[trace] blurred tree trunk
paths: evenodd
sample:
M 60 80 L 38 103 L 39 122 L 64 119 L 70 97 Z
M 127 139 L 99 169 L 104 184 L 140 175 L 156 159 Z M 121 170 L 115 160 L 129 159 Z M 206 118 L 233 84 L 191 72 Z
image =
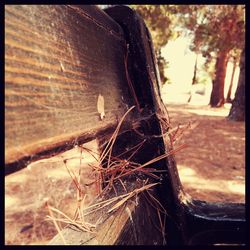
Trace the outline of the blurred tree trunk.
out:
M 198 54 L 196 51 L 196 58 L 194 68 L 194 72 L 192 80 L 192 84 L 190 92 L 190 96 L 188 100 L 188 104 L 191 100 L 192 96 L 192 87 L 195 83 L 196 85 L 197 80 L 197 76 L 196 78 L 197 72 L 197 64 L 198 58 Z
M 161 56 L 161 49 L 157 49 L 159 50 L 156 50 L 156 57 L 159 71 L 161 82 L 162 86 L 163 85 L 167 82 L 168 78 L 166 76 L 164 70 L 165 72 L 166 62 L 165 58 Z
M 194 68 L 194 72 L 192 80 L 192 85 L 196 84 L 197 80 L 196 76 L 197 74 L 197 65 L 198 57 L 198 53 L 196 53 L 196 58 Z
M 236 58 L 234 58 L 233 67 L 231 78 L 229 87 L 226 99 L 226 102 L 231 103 L 232 101 L 231 97 L 232 89 L 234 78 L 235 73 L 237 65 L 237 61 Z
M 238 121 L 245 121 L 245 48 L 244 48 L 241 54 L 240 65 L 240 74 L 238 82 L 238 84 L 234 100 L 233 99 L 232 105 L 228 118 L 229 120 Z
M 224 85 L 226 73 L 226 69 L 228 60 L 228 50 L 223 50 L 219 52 L 217 57 L 215 69 L 216 70 L 215 74 L 215 78 L 212 83 L 213 83 L 211 96 L 210 99 L 210 103 L 211 107 L 221 107 L 225 103 L 224 92 Z

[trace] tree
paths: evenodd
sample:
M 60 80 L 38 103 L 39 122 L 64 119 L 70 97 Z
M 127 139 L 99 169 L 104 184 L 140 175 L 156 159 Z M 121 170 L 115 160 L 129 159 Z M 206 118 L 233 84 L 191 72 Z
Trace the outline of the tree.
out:
M 171 12 L 171 5 L 131 5 L 132 9 L 133 8 L 141 15 L 150 31 L 154 45 L 156 51 L 158 51 L 162 46 L 166 45 L 168 41 L 173 34 L 173 32 L 170 26 L 172 22 Z
M 201 52 L 206 57 L 208 62 L 212 60 L 214 54 L 216 59 L 215 68 L 215 72 L 213 81 L 213 86 L 210 101 L 210 105 L 213 107 L 219 107 L 223 105 L 225 101 L 224 98 L 224 83 L 225 79 L 227 62 L 230 51 L 237 48 L 242 49 L 244 45 L 245 27 L 245 7 L 242 5 L 180 5 L 179 9 L 179 18 L 184 27 L 188 29 L 190 34 L 193 36 L 193 44 L 189 47 L 197 53 L 197 51 Z
M 213 30 L 213 33 L 209 32 L 212 35 L 209 39 L 208 46 L 210 51 L 213 50 L 217 53 L 215 68 L 215 77 L 212 82 L 213 82 L 213 86 L 210 101 L 210 105 L 213 107 L 218 107 L 222 106 L 225 102 L 224 95 L 224 85 L 226 73 L 227 64 L 229 56 L 230 51 L 237 48 L 242 48 L 244 45 L 244 37 L 245 33 L 244 20 L 244 6 L 236 5 L 219 5 L 213 7 L 214 11 L 215 17 L 211 16 L 209 18 L 209 31 Z
M 233 66 L 232 73 L 230 81 L 229 88 L 227 94 L 226 100 L 224 100 L 228 103 L 231 103 L 232 102 L 231 97 L 232 90 L 234 78 L 237 65 L 237 62 L 234 58 L 233 61 Z
M 168 43 L 169 39 L 172 39 L 178 36 L 178 32 L 175 32 L 173 28 L 171 28 L 172 24 L 176 23 L 175 20 L 176 16 L 172 13 L 176 10 L 174 5 L 131 5 L 130 7 L 134 8 L 143 18 L 151 34 L 154 46 L 161 79 L 163 85 L 168 79 L 164 72 L 164 68 L 167 67 L 167 62 L 164 57 L 161 56 L 161 48 Z
M 167 67 L 168 63 L 165 58 L 161 56 L 161 50 L 159 50 L 159 54 L 156 55 L 158 65 L 160 76 L 160 77 L 162 84 L 164 84 L 168 81 L 168 77 L 166 76 L 164 70 L 165 72 L 165 67 Z
M 155 48 L 158 55 L 161 47 L 174 37 L 178 37 L 180 33 L 185 33 L 193 37 L 193 41 L 190 47 L 190 49 L 196 53 L 201 53 L 206 58 L 208 63 L 214 59 L 216 60 L 214 73 L 213 86 L 210 102 L 212 107 L 221 107 L 224 103 L 224 85 L 227 63 L 230 52 L 235 49 L 241 49 L 244 47 L 245 25 L 245 5 L 132 5 L 141 15 L 144 19 L 151 33 Z M 194 69 L 194 76 L 193 81 L 196 82 L 196 69 Z
M 197 72 L 197 66 L 198 58 L 198 54 L 196 54 L 196 56 L 194 68 L 194 72 L 192 80 L 192 85 L 196 84 L 197 80 L 197 76 L 196 78 Z
M 231 95 L 232 91 L 232 90 L 234 79 L 235 74 L 237 66 L 238 66 L 238 62 L 240 61 L 240 50 L 236 50 L 238 49 L 234 50 L 233 50 L 230 56 L 232 58 L 230 58 L 233 64 L 233 67 L 230 81 L 229 88 L 227 93 L 226 100 L 224 100 L 228 103 L 232 103 Z
M 210 105 L 213 107 L 220 107 L 225 103 L 224 94 L 224 83 L 226 74 L 227 62 L 227 56 L 229 52 L 229 50 L 228 49 L 224 49 L 220 51 L 219 51 L 217 56 L 215 68 L 215 79 L 212 80 L 212 90 L 210 100 Z
M 235 97 L 232 103 L 232 105 L 228 118 L 229 120 L 238 121 L 245 121 L 245 48 L 244 48 L 241 54 L 240 65 L 240 74 L 238 84 L 236 91 Z

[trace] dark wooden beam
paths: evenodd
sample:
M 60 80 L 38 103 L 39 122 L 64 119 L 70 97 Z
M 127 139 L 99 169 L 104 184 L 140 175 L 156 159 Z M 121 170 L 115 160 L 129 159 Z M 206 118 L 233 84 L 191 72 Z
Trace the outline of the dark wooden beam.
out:
M 79 137 L 82 141 L 92 139 L 99 132 L 115 126 L 117 122 L 133 102 L 129 97 L 124 59 L 126 51 L 126 44 L 122 30 L 119 25 L 110 18 L 107 14 L 93 6 L 28 5 L 5 5 L 5 12 L 5 144 L 5 158 L 6 168 L 11 165 L 14 172 L 14 164 L 23 160 L 21 168 L 30 157 L 63 145 L 76 143 Z M 105 116 L 102 120 L 97 106 L 102 106 L 103 99 Z
M 112 213 L 108 213 L 108 208 L 104 208 L 87 217 L 86 220 L 91 223 L 99 221 L 96 227 L 95 233 L 84 232 L 78 229 L 74 226 L 69 226 L 63 229 L 61 232 L 67 244 L 72 245 L 164 245 L 164 230 L 162 233 L 157 210 L 147 200 L 144 195 L 140 194 L 135 198 L 130 199 L 125 204 Z M 58 233 L 49 243 L 49 245 L 63 245 L 63 239 Z M 128 191 L 131 189 L 128 184 Z
M 162 137 L 162 129 L 158 115 L 166 116 L 166 110 L 160 98 L 159 89 L 159 80 L 157 75 L 154 54 L 149 33 L 142 19 L 134 11 L 127 7 L 121 6 L 106 10 L 106 12 L 120 24 L 124 31 L 128 46 L 127 68 L 130 81 L 130 89 L 133 89 L 133 99 L 137 99 L 140 111 L 138 115 L 139 125 L 138 131 L 134 131 L 130 136 L 130 132 L 122 135 L 117 139 L 113 152 L 114 156 L 124 151 L 124 149 L 131 148 L 132 144 L 138 143 L 137 140 L 146 140 L 145 144 L 136 155 L 133 161 L 143 163 L 165 153 L 171 149 L 164 141 Z M 122 222 L 117 219 L 112 222 L 112 226 L 120 224 L 118 228 L 107 229 L 111 226 L 109 221 L 103 223 L 104 231 L 102 231 L 101 227 L 97 229 L 100 235 L 107 234 L 120 235 L 115 238 L 111 238 L 107 244 L 138 245 L 142 244 L 155 245 L 170 244 L 182 244 L 183 240 L 182 232 L 186 227 L 179 227 L 180 223 L 181 214 L 178 197 L 180 189 L 180 185 L 174 160 L 172 158 L 168 160 L 164 159 L 150 166 L 165 171 L 158 176 L 162 178 L 160 188 L 155 188 L 153 193 L 160 201 L 166 209 L 167 213 L 166 225 L 167 235 L 164 235 L 165 228 L 163 227 L 163 232 L 159 230 L 160 226 L 157 209 L 150 207 L 149 202 L 140 198 L 137 207 L 131 207 L 130 210 L 133 215 L 134 225 L 131 225 L 131 220 L 127 216 Z M 64 236 L 68 238 L 76 234 L 71 227 L 64 230 Z M 83 240 L 89 244 L 105 244 L 95 237 L 89 241 Z M 125 206 L 120 214 L 124 217 L 127 212 Z M 59 236 L 56 236 L 56 244 L 62 243 Z M 81 238 L 89 237 L 85 233 L 81 233 Z M 116 219 L 120 216 L 118 212 L 113 215 Z M 130 186 L 135 182 L 129 179 Z M 94 217 L 99 217 L 98 212 Z M 54 238 L 51 243 L 55 244 Z

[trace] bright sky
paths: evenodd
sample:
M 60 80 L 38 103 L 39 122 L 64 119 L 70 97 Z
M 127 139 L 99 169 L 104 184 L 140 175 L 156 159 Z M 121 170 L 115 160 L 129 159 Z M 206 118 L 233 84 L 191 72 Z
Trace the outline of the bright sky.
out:
M 196 57 L 195 53 L 191 52 L 189 49 L 190 40 L 184 37 L 180 37 L 174 41 L 170 41 L 162 50 L 162 56 L 164 56 L 169 63 L 169 67 L 166 71 L 168 76 L 173 84 L 178 85 L 175 87 L 183 90 L 181 91 L 188 91 L 192 82 L 195 61 Z M 200 57 L 198 59 L 198 64 L 204 63 L 204 59 Z
M 164 85 L 163 90 L 161 90 L 167 94 L 166 99 L 176 102 L 180 100 L 180 102 L 187 101 L 183 99 L 188 99 L 187 92 L 191 91 L 190 90 L 194 71 L 194 67 L 196 56 L 196 54 L 189 49 L 190 39 L 185 37 L 178 37 L 175 41 L 171 41 L 161 50 L 163 58 L 164 56 L 169 63 L 168 67 L 169 66 L 166 70 L 167 77 L 170 79 L 171 83 L 170 85 Z M 228 63 L 227 73 L 225 81 L 225 96 L 226 96 L 230 82 L 232 73 L 232 63 Z M 239 73 L 239 66 L 235 72 L 234 83 L 231 96 L 233 99 L 235 90 L 236 90 Z M 209 102 L 210 95 L 212 86 L 211 85 L 211 80 L 208 79 L 209 84 L 206 87 L 206 96 L 204 100 L 205 103 Z M 205 63 L 205 59 L 200 55 L 198 57 L 198 69 Z M 203 88 L 205 86 L 201 84 Z

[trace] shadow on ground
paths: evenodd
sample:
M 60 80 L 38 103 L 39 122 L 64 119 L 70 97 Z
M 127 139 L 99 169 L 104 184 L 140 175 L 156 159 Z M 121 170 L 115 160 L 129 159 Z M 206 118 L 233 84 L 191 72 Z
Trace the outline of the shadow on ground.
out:
M 177 165 L 182 183 L 186 192 L 190 194 L 193 198 L 214 202 L 245 202 L 245 123 L 228 121 L 226 118 L 230 110 L 230 106 L 219 108 L 211 108 L 208 106 L 203 106 L 183 104 L 179 105 L 173 104 L 166 104 L 170 117 L 172 127 L 176 127 L 179 124 L 185 124 L 189 123 L 194 124 L 193 128 L 184 130 L 182 137 L 178 139 L 175 145 L 186 144 L 189 146 L 175 155 Z

